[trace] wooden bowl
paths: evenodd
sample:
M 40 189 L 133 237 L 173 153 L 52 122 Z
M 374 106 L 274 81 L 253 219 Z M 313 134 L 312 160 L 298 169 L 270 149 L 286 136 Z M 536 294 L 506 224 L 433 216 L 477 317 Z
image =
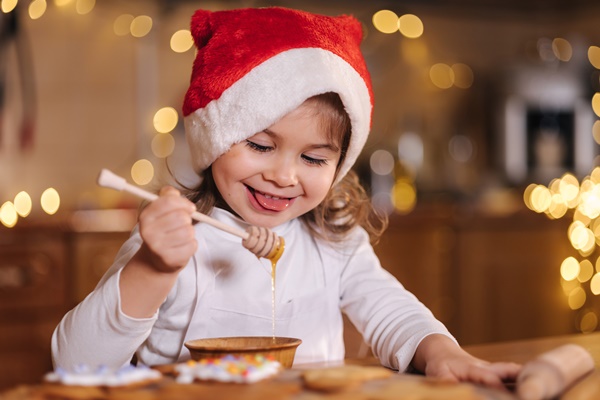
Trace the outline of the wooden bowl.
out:
M 270 356 L 281 363 L 282 367 L 291 369 L 297 348 L 302 342 L 300 339 L 284 337 L 260 336 L 248 336 L 246 337 L 228 337 L 197 339 L 188 341 L 184 344 L 190 352 L 192 359 L 197 361 L 208 358 L 220 358 L 228 354 L 235 355 L 257 355 Z

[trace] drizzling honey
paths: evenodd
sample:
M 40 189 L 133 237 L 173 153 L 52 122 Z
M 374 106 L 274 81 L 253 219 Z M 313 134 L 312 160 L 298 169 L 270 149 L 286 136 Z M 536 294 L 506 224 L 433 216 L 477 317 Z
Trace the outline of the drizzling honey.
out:
M 275 340 L 275 299 L 276 277 L 276 266 L 278 261 L 282 255 L 285 247 L 285 242 L 283 237 L 279 237 L 277 246 L 267 257 L 271 262 L 271 275 L 272 307 L 272 332 L 273 340 Z

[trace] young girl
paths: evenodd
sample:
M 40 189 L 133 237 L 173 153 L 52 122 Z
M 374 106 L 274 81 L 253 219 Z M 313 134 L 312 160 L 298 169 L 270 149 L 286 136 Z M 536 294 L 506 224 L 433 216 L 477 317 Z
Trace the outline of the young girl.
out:
M 368 137 L 372 108 L 371 82 L 359 48 L 362 35 L 360 22 L 349 16 L 329 17 L 281 8 L 265 8 L 213 12 L 197 11 L 192 20 L 192 31 L 198 50 L 184 106 L 186 132 L 195 166 L 202 179 L 200 186 L 183 197 L 172 186 L 161 189 L 159 198 L 141 212 L 138 226 L 118 254 L 114 264 L 89 296 L 63 318 L 52 338 L 54 365 L 69 368 L 81 363 L 121 366 L 136 356 L 139 363 L 150 365 L 179 362 L 189 358 L 185 341 L 205 337 L 272 335 L 271 264 L 241 247 L 239 238 L 202 223 L 192 224 L 191 213 L 197 209 L 227 224 L 244 229 L 251 225 L 269 228 L 285 239 L 286 248 L 277 265 L 275 335 L 302 338 L 294 363 L 334 361 L 344 359 L 342 311 L 354 323 L 383 365 L 402 371 L 411 367 L 433 377 L 474 382 L 500 387 L 503 380 L 515 378 L 520 366 L 507 363 L 489 364 L 462 351 L 445 327 L 409 292 L 381 266 L 369 242 L 380 234 L 386 224 L 377 217 L 351 168 Z

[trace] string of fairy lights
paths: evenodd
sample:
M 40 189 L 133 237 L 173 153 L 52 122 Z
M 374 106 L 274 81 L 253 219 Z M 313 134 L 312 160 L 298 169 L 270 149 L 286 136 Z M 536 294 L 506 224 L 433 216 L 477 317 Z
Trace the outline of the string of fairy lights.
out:
M 570 244 L 579 253 L 579 258 L 572 256 L 565 258 L 560 265 L 560 276 L 561 284 L 569 306 L 573 310 L 577 311 L 577 328 L 582 332 L 592 332 L 598 328 L 599 316 L 593 305 L 600 294 L 600 167 L 595 167 L 589 174 L 579 181 L 573 173 L 568 172 L 554 179 L 547 185 L 532 183 L 525 190 L 523 196 L 526 206 L 537 213 L 544 214 L 553 220 L 567 217 L 572 218 L 567 233 Z M 593 76 L 597 81 L 600 70 L 600 47 L 592 45 L 588 47 L 587 53 L 588 61 L 595 70 Z M 591 108 L 596 116 L 600 117 L 600 92 L 596 92 L 591 98 Z M 596 143 L 600 144 L 600 118 L 593 124 L 591 133 Z M 564 50 L 566 43 L 560 43 Z
M 156 111 L 153 116 L 153 125 L 155 133 L 150 143 L 152 154 L 158 159 L 163 159 L 171 155 L 175 148 L 175 139 L 172 134 L 179 121 L 178 112 L 172 106 L 165 106 Z M 20 218 L 26 218 L 31 214 L 34 204 L 31 195 L 26 191 L 21 191 L 15 195 L 13 200 L 5 201 L 0 207 L 0 223 L 6 227 L 11 228 L 15 226 Z M 114 19 L 112 28 L 115 35 L 120 36 L 130 35 L 135 38 L 143 38 L 151 32 L 153 27 L 153 19 L 147 15 L 133 15 L 124 13 Z M 144 158 L 135 161 L 130 168 L 131 179 L 137 184 L 142 186 L 148 184 L 154 179 L 155 173 L 152 161 Z M 179 29 L 172 34 L 169 42 L 171 50 L 176 53 L 185 53 L 193 47 L 193 41 L 190 31 L 186 29 Z M 45 190 L 40 197 L 39 202 L 42 211 L 49 215 L 55 215 L 60 207 L 61 202 L 59 192 L 54 188 L 50 187 Z M 54 0 L 53 5 L 59 8 L 73 7 L 79 16 L 91 13 L 96 5 L 96 0 Z M 27 8 L 29 18 L 37 20 L 43 17 L 47 10 L 48 5 L 46 0 L 32 0 Z M 19 0 L 0 0 L 0 10 L 4 13 L 9 13 L 14 11 L 18 5 Z

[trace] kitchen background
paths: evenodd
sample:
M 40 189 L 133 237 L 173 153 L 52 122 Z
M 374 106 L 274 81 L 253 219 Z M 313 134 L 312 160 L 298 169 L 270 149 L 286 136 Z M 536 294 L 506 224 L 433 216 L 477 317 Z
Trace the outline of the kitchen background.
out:
M 374 81 L 375 109 L 371 136 L 356 168 L 379 209 L 390 216 L 390 228 L 376 248 L 383 264 L 443 320 L 463 345 L 598 330 L 600 271 L 596 246 L 600 236 L 600 169 L 596 169 L 600 134 L 600 4 L 591 0 L 322 1 L 54 0 L 0 0 L 0 387 L 34 381 L 51 368 L 49 338 L 60 317 L 91 291 L 135 223 L 140 201 L 130 196 L 96 186 L 96 177 L 104 167 L 151 191 L 172 180 L 169 170 L 184 184 L 196 183 L 185 149 L 180 108 L 189 78 L 194 52 L 187 29 L 193 10 L 281 5 L 330 15 L 353 14 L 363 22 L 365 34 L 363 49 Z M 348 356 L 368 354 L 358 334 L 348 325 Z

